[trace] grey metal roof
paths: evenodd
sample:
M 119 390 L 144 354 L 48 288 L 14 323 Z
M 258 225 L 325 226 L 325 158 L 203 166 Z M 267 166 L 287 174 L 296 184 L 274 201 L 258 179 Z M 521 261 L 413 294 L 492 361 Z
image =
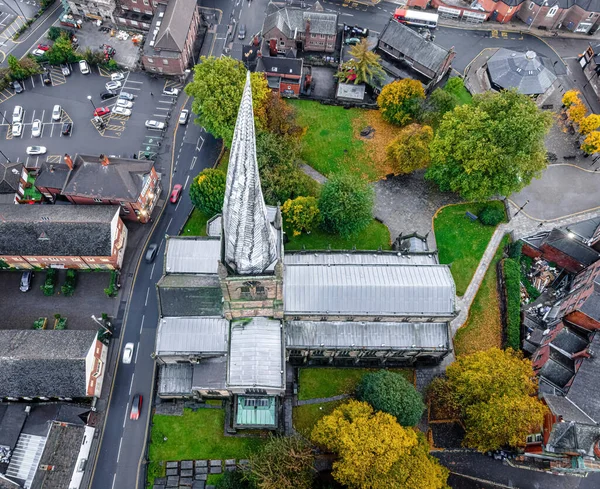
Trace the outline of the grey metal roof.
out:
M 336 35 L 338 30 L 337 24 L 338 17 L 337 13 L 331 13 L 321 12 L 313 10 L 303 10 L 299 8 L 287 7 L 272 12 L 267 15 L 263 24 L 262 33 L 265 37 L 275 26 L 288 38 L 294 38 L 295 32 L 304 33 L 306 29 L 306 23 L 310 21 L 310 31 L 315 34 L 332 35 Z
M 545 93 L 556 80 L 557 78 L 550 65 L 546 66 L 543 58 L 533 51 L 521 52 L 500 48 L 495 54 L 491 56 L 487 63 L 487 68 L 492 84 L 504 89 L 515 88 L 522 94 L 530 95 L 541 94 Z
M 353 84 L 343 83 L 339 83 L 337 88 L 336 97 L 342 99 L 346 100 L 359 101 L 363 101 L 365 95 L 366 85 L 362 83 L 357 85 Z
M 228 371 L 228 385 L 242 387 L 259 387 L 282 388 L 284 384 L 283 373 L 282 329 L 280 321 L 259 317 L 248 320 L 235 321 L 231 323 L 230 341 L 230 351 Z
M 188 36 L 193 17 L 194 11 L 196 8 L 196 0 L 170 0 L 164 12 L 159 30 L 155 42 L 154 48 L 158 50 L 166 50 L 170 51 L 183 52 L 185 48 L 185 43 Z
M 399 265 L 403 264 L 414 265 L 438 265 L 437 257 L 435 253 L 421 253 L 409 254 L 396 252 L 382 251 L 383 252 L 347 250 L 349 251 L 298 251 L 286 252 L 284 256 L 284 265 L 319 265 L 323 266 L 338 265 L 372 265 L 376 266 L 385 265 Z
M 194 353 L 212 353 L 219 352 L 226 353 L 228 344 L 228 330 L 229 322 L 221 317 L 191 317 L 163 317 L 158 324 L 156 340 L 156 352 L 157 356 L 173 353 L 184 355 Z
M 284 308 L 286 314 L 320 313 L 339 314 L 400 315 L 413 315 L 446 316 L 454 313 L 455 287 L 449 268 L 444 265 L 335 265 L 326 266 L 298 265 L 286 265 L 284 269 Z
M 286 348 L 324 347 L 329 348 L 377 348 L 386 349 L 390 348 L 401 349 L 449 349 L 448 323 L 404 323 L 382 322 L 350 322 L 314 321 L 286 321 Z
M 217 390 L 226 389 L 227 366 L 228 360 L 227 355 L 217 357 L 204 359 L 198 364 L 194 365 L 193 373 L 192 386 L 192 390 L 209 389 L 213 389 Z
M 2 403 L 0 406 L 0 446 L 5 446 L 12 450 L 16 445 L 23 426 L 28 416 L 25 410 L 25 406 L 21 404 L 10 404 Z
M 220 257 L 220 239 L 211 237 L 186 237 L 168 236 L 166 242 L 166 250 L 165 271 L 168 275 L 170 273 L 203 274 L 216 274 Z
M 222 224 L 222 215 L 218 214 L 212 218 L 207 222 L 207 236 L 214 237 L 221 236 Z M 273 223 L 275 219 L 277 211 L 277 207 L 266 205 L 269 222 Z
M 119 210 L 119 206 L 92 206 L 56 205 L 52 206 L 0 204 L 0 255 L 43 256 L 111 256 L 113 244 L 111 222 Z
M 596 422 L 587 415 L 571 401 L 567 398 L 569 397 L 548 394 L 544 394 L 543 398 L 554 415 L 559 416 L 565 421 L 574 421 L 586 424 L 592 424 Z
M 158 392 L 159 396 L 167 396 L 171 395 L 180 396 L 188 396 L 192 394 L 192 389 L 193 365 L 189 363 L 184 364 L 164 364 L 159 366 L 158 377 Z

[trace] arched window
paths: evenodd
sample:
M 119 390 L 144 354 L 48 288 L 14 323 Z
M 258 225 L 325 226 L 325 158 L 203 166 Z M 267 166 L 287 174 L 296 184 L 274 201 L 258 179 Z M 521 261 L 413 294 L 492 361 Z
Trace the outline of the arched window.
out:
M 558 9 L 558 5 L 554 5 L 556 6 L 551 7 L 547 14 L 548 17 L 552 17 L 557 14 Z

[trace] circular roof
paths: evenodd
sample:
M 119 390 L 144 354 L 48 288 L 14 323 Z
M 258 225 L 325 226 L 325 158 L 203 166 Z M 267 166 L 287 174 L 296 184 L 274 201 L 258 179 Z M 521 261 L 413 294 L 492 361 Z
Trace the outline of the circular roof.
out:
M 487 61 L 487 68 L 491 84 L 502 89 L 516 88 L 521 93 L 529 95 L 541 94 L 546 92 L 556 79 L 556 76 L 553 70 L 545 65 L 544 58 L 538 56 L 536 52 L 532 51 L 528 51 L 524 53 L 501 48 Z

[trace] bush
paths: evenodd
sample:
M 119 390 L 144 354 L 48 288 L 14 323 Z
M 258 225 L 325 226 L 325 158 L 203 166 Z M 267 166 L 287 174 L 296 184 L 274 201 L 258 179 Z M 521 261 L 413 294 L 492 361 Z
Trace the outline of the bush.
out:
M 490 226 L 496 226 L 502 222 L 503 222 L 505 218 L 505 214 L 504 210 L 495 205 L 487 205 L 479 214 L 479 219 L 482 224 Z
M 245 474 L 239 470 L 233 471 L 226 471 L 216 484 L 216 489 L 252 489 L 253 485 L 247 480 Z
M 318 225 L 320 219 L 317 201 L 314 197 L 298 197 L 295 199 L 286 201 L 282 207 L 282 212 L 287 222 L 292 228 L 294 236 L 298 236 L 304 232 L 308 234 Z
M 416 390 L 413 385 L 408 382 L 403 375 L 385 370 L 381 370 L 377 372 L 364 375 L 357 388 L 357 398 L 368 403 L 376 410 L 388 413 L 395 417 L 402 426 L 415 426 L 420 420 L 425 408 L 421 395 Z
M 507 346 L 517 351 L 521 348 L 521 313 L 520 309 L 521 303 L 520 285 L 521 275 L 521 268 L 519 262 L 514 259 L 509 258 L 502 261 L 502 267 L 506 297 L 506 321 L 507 325 L 506 338 Z
M 520 259 L 522 255 L 522 251 L 523 243 L 521 240 L 517 240 L 519 241 L 514 242 L 509 245 L 509 249 L 508 253 L 510 258 L 516 259 Z
M 105 64 L 105 68 L 106 68 L 110 71 L 116 71 L 120 68 L 119 67 L 117 63 L 114 59 L 110 58 Z
M 41 288 L 42 291 L 45 296 L 53 296 L 55 287 L 57 273 L 56 269 L 50 268 L 46 270 L 46 276 L 45 281 Z
M 105 294 L 110 298 L 114 297 L 118 294 L 119 288 L 117 285 L 118 281 L 119 272 L 116 270 L 111 270 L 109 287 L 104 289 Z
M 34 321 L 33 325 L 33 329 L 40 330 L 45 328 L 47 322 L 47 318 L 45 317 L 41 317 Z
M 55 314 L 55 317 L 54 330 L 64 330 L 66 329 L 67 319 L 66 317 L 62 318 L 60 314 Z
M 59 38 L 62 33 L 67 31 L 66 30 L 55 26 L 51 26 L 48 31 L 47 38 L 53 41 L 54 41 Z
M 66 278 L 65 283 L 61 286 L 61 291 L 63 295 L 68 297 L 73 295 L 75 290 L 76 282 L 76 270 L 72 269 L 68 269 L 66 274 Z
M 222 211 L 225 193 L 226 179 L 226 175 L 221 170 L 208 168 L 204 170 L 193 180 L 189 191 L 191 200 L 195 207 L 208 216 L 212 217 Z

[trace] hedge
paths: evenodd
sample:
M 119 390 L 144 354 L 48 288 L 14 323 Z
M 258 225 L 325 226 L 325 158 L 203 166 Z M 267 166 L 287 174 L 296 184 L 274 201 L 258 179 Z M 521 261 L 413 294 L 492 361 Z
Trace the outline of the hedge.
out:
M 521 277 L 521 269 L 519 260 L 508 258 L 502 261 L 502 267 L 506 297 L 507 325 L 506 338 L 507 346 L 519 351 L 521 344 L 521 340 L 520 336 L 521 326 L 521 313 L 520 309 L 521 303 L 520 287 Z
M 112 270 L 110 276 L 110 282 L 108 287 L 104 289 L 106 295 L 111 298 L 116 296 L 118 293 L 119 289 L 117 285 L 118 279 L 118 271 L 114 270 Z

